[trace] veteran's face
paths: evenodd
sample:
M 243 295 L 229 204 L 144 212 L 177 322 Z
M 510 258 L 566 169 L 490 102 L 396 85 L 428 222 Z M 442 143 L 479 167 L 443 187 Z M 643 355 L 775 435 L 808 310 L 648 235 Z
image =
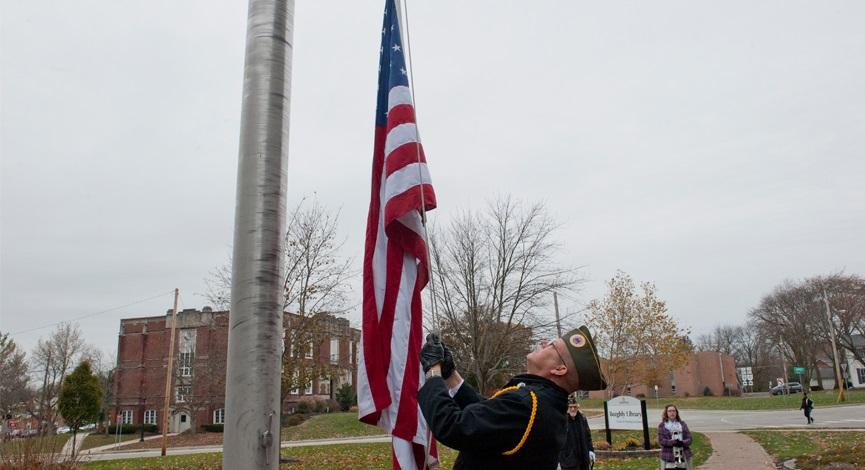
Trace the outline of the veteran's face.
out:
M 549 341 L 541 341 L 535 349 L 527 355 L 527 372 L 537 375 L 544 376 L 546 372 L 554 369 L 562 365 L 567 365 L 564 361 L 563 354 L 568 354 L 566 346 L 564 342 L 561 338 L 557 338 Z

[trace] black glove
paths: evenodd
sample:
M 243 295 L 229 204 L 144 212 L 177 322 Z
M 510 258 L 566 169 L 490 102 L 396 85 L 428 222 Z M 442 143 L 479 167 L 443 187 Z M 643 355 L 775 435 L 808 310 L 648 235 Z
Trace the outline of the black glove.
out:
M 451 376 L 455 369 L 455 364 L 453 356 L 450 349 L 445 345 L 443 343 L 444 351 L 444 360 L 442 363 L 442 378 L 447 379 Z
M 434 333 L 430 333 L 427 337 L 425 343 L 420 352 L 420 359 L 424 373 L 428 372 L 434 365 L 439 364 L 444 365 L 445 359 L 445 348 L 439 336 Z M 442 375 L 444 378 L 444 373 Z

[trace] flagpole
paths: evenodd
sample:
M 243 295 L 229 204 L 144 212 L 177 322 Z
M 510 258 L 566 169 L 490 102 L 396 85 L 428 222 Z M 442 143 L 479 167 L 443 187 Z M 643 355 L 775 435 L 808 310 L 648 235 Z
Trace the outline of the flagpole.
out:
M 282 282 L 287 171 L 291 65 L 293 42 L 294 0 L 249 0 L 237 186 L 226 387 L 226 406 L 223 469 L 279 469 L 280 377 L 283 321 Z

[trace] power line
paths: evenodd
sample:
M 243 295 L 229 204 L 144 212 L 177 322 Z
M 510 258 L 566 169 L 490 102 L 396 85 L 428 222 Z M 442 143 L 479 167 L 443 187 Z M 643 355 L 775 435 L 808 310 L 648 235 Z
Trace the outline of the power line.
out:
M 87 314 L 77 317 L 33 328 L 16 332 L 10 334 L 10 336 L 14 336 L 48 328 L 70 321 L 75 321 L 100 315 L 145 302 L 164 296 L 171 294 L 173 294 L 173 290 L 167 292 L 158 294 L 147 298 L 142 299 L 126 304 L 108 309 L 93 313 Z

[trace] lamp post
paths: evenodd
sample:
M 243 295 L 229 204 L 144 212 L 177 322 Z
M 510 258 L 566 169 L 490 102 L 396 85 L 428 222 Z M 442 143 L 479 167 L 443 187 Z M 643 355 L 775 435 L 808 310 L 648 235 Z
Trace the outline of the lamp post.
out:
M 837 401 L 840 402 L 846 401 L 846 395 L 844 390 L 845 386 L 844 380 L 841 375 L 839 358 L 835 339 L 834 328 L 834 323 L 832 319 L 831 309 L 825 288 L 822 290 L 823 300 L 826 311 L 829 330 L 835 366 L 836 385 L 838 386 L 839 391 Z

